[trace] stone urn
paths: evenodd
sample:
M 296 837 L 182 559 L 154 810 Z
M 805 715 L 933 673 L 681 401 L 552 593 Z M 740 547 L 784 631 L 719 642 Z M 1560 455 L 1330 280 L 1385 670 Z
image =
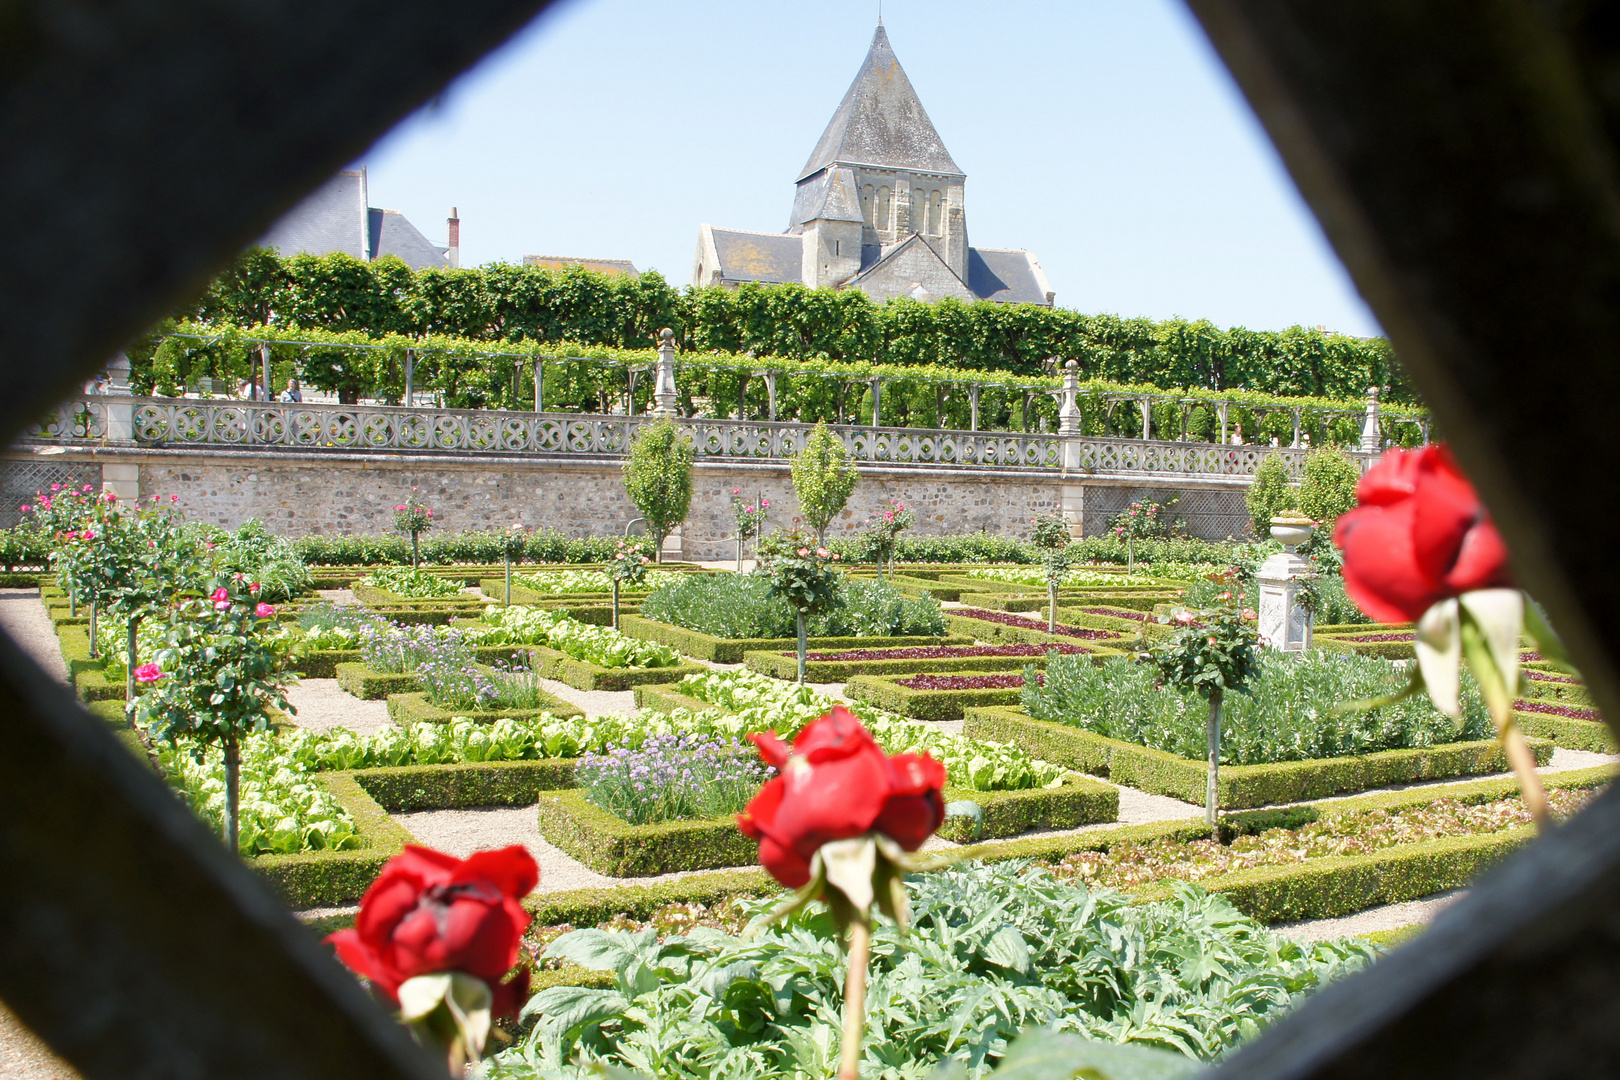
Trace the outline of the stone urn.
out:
M 1309 540 L 1317 524 L 1314 520 L 1302 516 L 1292 515 L 1281 515 L 1272 518 L 1270 524 L 1270 537 L 1282 543 L 1287 551 L 1292 552 Z

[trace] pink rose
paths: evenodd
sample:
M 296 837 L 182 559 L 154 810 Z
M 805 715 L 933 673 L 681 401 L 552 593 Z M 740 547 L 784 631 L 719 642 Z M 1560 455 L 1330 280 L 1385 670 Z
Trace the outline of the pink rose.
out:
M 86 529 L 81 533 L 81 537 L 86 540 L 92 540 L 96 539 L 96 534 L 90 530 Z
M 429 519 L 433 517 L 433 512 L 430 508 L 426 511 L 426 515 Z
M 797 550 L 800 557 L 804 557 L 809 556 L 810 552 L 808 548 L 801 548 Z
M 50 490 L 55 491 L 60 490 L 62 485 L 56 483 L 50 484 Z
M 830 553 L 828 549 L 823 547 L 815 549 L 817 556 L 823 558 L 827 558 Z
M 222 601 L 228 601 L 229 597 L 229 591 L 222 586 L 217 588 L 211 595 L 210 598 L 213 602 L 218 603 Z
M 171 502 L 178 502 L 178 494 L 170 494 L 169 498 Z
M 205 542 L 205 550 L 211 551 L 215 549 L 215 545 L 211 542 Z
M 32 509 L 31 505 L 27 504 L 21 504 L 20 510 L 25 513 L 30 512 Z
M 165 677 L 166 673 L 160 670 L 158 664 L 154 662 L 149 662 L 136 668 L 134 673 L 136 681 L 142 683 L 153 683 Z
M 276 613 L 276 609 L 267 603 L 259 602 L 255 609 L 255 615 L 260 618 L 268 618 L 273 617 Z

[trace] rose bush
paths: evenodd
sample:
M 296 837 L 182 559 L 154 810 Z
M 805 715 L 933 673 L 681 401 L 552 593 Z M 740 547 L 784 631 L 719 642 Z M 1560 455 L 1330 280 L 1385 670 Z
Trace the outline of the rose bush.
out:
M 407 845 L 401 854 L 389 860 L 364 895 L 354 928 L 331 934 L 327 940 L 347 967 L 370 981 L 384 996 L 397 1003 L 401 984 L 416 976 L 451 971 L 463 972 L 491 984 L 494 1017 L 513 1015 L 527 997 L 528 971 L 524 968 L 508 983 L 499 982 L 517 962 L 522 933 L 532 919 L 519 902 L 538 885 L 539 871 L 533 859 L 521 845 L 477 853 L 464 860 L 420 846 Z
M 926 753 L 887 756 L 853 714 L 841 706 L 803 729 L 790 747 L 772 733 L 750 734 L 763 760 L 779 770 L 737 818 L 739 829 L 759 842 L 759 862 L 782 884 L 796 888 L 810 881 L 812 856 L 826 843 L 858 837 L 876 830 L 909 851 L 915 851 L 943 823 L 946 768 Z
M 1356 489 L 1359 505 L 1339 518 L 1333 540 L 1344 552 L 1343 576 L 1347 593 L 1370 617 L 1385 622 L 1415 622 L 1434 604 L 1469 591 L 1512 585 L 1506 548 L 1473 488 L 1444 444 L 1432 444 L 1413 451 L 1391 450 L 1361 478 Z

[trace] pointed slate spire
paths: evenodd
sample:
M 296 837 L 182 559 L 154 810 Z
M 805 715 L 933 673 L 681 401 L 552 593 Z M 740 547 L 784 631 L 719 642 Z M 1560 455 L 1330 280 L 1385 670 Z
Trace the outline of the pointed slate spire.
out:
M 860 70 L 801 173 L 801 180 L 834 163 L 962 175 L 927 115 L 891 47 L 885 30 L 880 22 Z

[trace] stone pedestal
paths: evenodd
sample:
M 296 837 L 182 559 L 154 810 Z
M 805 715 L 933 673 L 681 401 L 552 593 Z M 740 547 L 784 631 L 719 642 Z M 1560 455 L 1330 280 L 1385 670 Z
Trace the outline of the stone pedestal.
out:
M 1259 635 L 1263 646 L 1285 652 L 1300 652 L 1310 648 L 1314 616 L 1298 602 L 1304 578 L 1310 573 L 1310 563 L 1292 552 L 1281 552 L 1267 559 L 1256 576 L 1259 593 Z

